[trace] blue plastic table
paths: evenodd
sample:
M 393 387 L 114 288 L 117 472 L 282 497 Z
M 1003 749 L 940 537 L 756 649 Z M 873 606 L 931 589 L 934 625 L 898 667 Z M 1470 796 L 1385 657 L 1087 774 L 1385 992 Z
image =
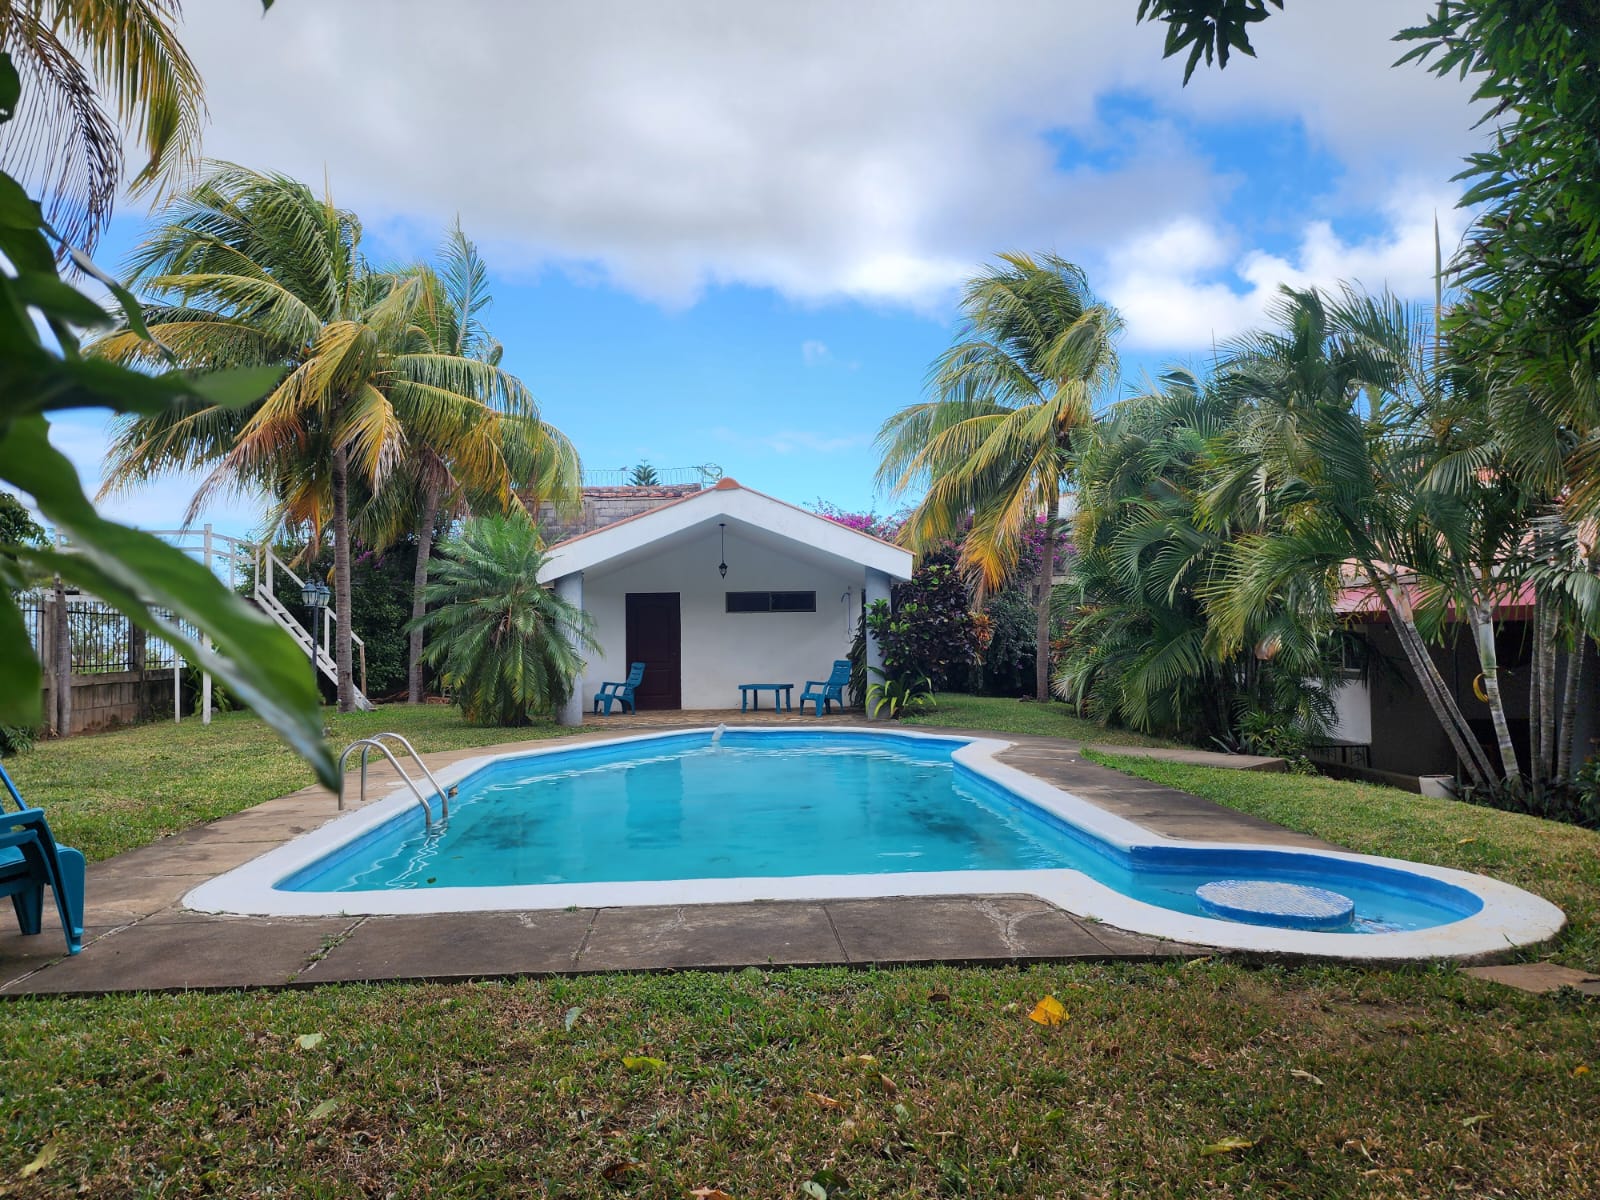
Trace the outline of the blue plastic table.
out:
M 762 691 L 769 690 L 774 694 L 774 711 L 792 711 L 792 683 L 746 683 L 739 685 L 741 693 L 741 712 L 748 711 L 752 704 L 755 710 L 759 711 L 759 698 Z

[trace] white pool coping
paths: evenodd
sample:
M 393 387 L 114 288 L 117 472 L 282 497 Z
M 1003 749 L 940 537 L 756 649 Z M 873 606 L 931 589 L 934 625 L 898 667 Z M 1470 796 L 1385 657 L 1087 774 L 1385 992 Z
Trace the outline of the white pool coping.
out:
M 1550 939 L 1566 924 L 1563 912 L 1543 898 L 1486 876 L 1391 858 L 1254 843 L 1201 842 L 1164 837 L 998 760 L 998 754 L 1014 744 L 1003 739 L 831 725 L 817 732 L 889 735 L 895 738 L 966 742 L 951 758 L 1056 816 L 1124 850 L 1142 846 L 1218 850 L 1260 850 L 1300 857 L 1374 864 L 1438 880 L 1476 894 L 1484 904 L 1479 913 L 1430 929 L 1378 934 L 1319 933 L 1250 925 L 1181 913 L 1132 899 L 1076 870 L 955 871 L 875 875 L 831 875 L 415 889 L 360 892 L 293 892 L 276 890 L 275 884 L 419 803 L 404 784 L 380 800 L 346 814 L 188 892 L 182 903 L 198 911 L 271 916 L 356 916 L 551 909 L 992 894 L 1032 895 L 1078 916 L 1153 937 L 1228 950 L 1372 961 L 1482 957 Z M 446 789 L 491 763 L 716 732 L 712 727 L 691 727 L 465 759 L 433 774 Z M 737 733 L 795 733 L 794 726 L 739 727 Z

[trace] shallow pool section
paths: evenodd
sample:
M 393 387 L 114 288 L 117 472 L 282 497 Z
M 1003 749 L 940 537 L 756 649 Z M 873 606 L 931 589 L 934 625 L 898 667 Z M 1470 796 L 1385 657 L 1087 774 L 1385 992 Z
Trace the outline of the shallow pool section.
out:
M 1196 844 L 1162 838 L 996 760 L 1006 742 L 837 728 L 786 729 L 697 730 L 475 760 L 445 778 L 460 787 L 445 828 L 428 833 L 413 797 L 397 793 L 195 890 L 186 903 L 209 910 L 295 914 L 411 912 L 999 892 L 1035 894 L 1073 912 L 1144 933 L 1219 946 L 1375 958 L 1487 953 L 1554 934 L 1564 918 L 1543 900 L 1481 876 L 1359 855 L 1259 846 Z M 1354 901 L 1354 918 L 1335 932 L 1309 932 L 1219 918 L 1196 893 L 1220 880 L 1329 890 Z

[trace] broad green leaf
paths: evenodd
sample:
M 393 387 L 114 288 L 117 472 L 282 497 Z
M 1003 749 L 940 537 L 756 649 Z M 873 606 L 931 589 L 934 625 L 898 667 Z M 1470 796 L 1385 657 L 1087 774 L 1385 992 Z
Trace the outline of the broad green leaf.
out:
M 574 1006 L 567 1009 L 564 1018 L 564 1027 L 567 1032 L 571 1032 L 578 1021 L 583 1011 L 582 1006 Z
M 79 326 L 89 328 L 107 327 L 113 323 L 109 314 L 90 298 L 54 276 L 30 271 L 11 278 L 3 278 L 4 285 L 21 303 L 35 307 L 48 317 L 55 317 Z
M 318 1032 L 299 1035 L 296 1040 L 302 1050 L 312 1050 L 322 1043 L 325 1037 L 323 1033 Z
M 31 494 L 44 517 L 70 538 L 72 553 L 19 549 L 18 556 L 72 581 L 119 609 L 136 623 L 178 646 L 189 661 L 216 675 L 314 767 L 320 780 L 330 788 L 338 785 L 332 754 L 323 740 L 319 698 L 308 659 L 282 630 L 225 588 L 207 568 L 157 538 L 100 518 L 84 495 L 72 465 L 48 441 L 48 423 L 39 415 L 14 419 L 0 436 L 0 478 Z M 190 636 L 149 610 L 153 604 L 206 632 L 214 647 Z
M 42 683 L 40 662 L 25 649 L 29 644 L 29 634 L 21 613 L 7 588 L 0 588 L 0 646 L 15 647 L 16 651 L 0 655 L 0 724 L 26 728 L 37 728 L 42 722 Z
M 284 369 L 277 367 L 247 367 L 217 370 L 186 378 L 187 390 L 220 407 L 227 408 L 244 407 L 261 399 L 275 387 L 284 374 Z
M 339 1102 L 335 1099 L 330 1098 L 322 1101 L 312 1109 L 308 1115 L 307 1119 L 312 1121 L 324 1119 L 333 1113 L 339 1106 Z

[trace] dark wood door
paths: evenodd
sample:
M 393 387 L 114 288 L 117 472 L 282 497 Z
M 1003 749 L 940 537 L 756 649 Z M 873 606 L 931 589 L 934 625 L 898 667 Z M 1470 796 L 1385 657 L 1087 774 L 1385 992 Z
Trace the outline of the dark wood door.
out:
M 679 593 L 626 593 L 625 598 L 625 628 L 626 656 L 628 663 L 645 662 L 646 668 L 642 682 L 635 692 L 636 705 L 639 710 L 681 709 L 681 634 Z

